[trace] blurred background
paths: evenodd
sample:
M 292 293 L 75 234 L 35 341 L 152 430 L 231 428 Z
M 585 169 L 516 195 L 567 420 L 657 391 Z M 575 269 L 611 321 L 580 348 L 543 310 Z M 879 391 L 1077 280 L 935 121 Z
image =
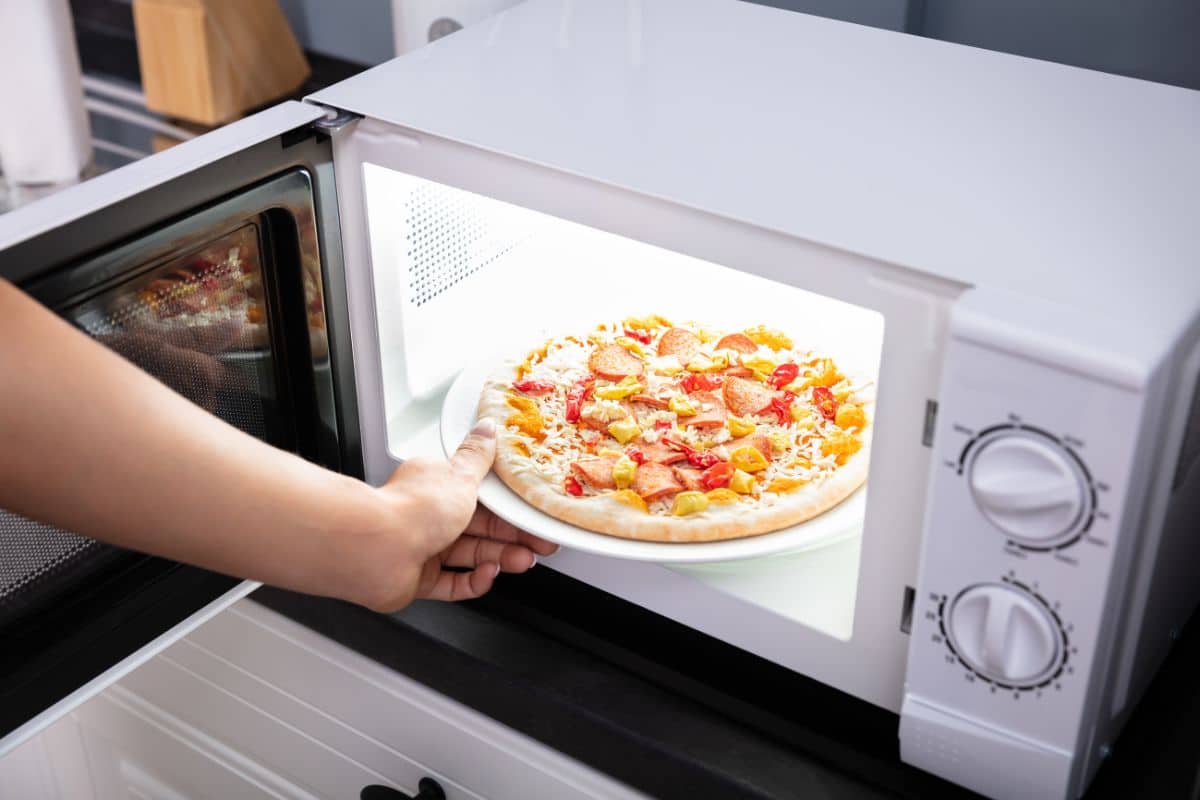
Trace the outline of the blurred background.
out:
M 28 105 L 64 87 L 81 86 L 85 113 L 77 119 L 78 139 L 91 140 L 82 177 L 119 166 L 288 97 L 299 97 L 494 14 L 520 0 L 75 0 L 0 0 L 0 29 L 17 30 L 29 15 L 58 5 L 68 20 L 62 42 L 77 42 L 78 68 L 67 62 L 52 88 L 26 87 Z M 779 8 L 1200 90 L 1200 2 L 1196 0 L 755 0 Z M 15 169 L 9 169 L 7 188 L 0 174 L 0 211 L 53 190 L 58 179 L 14 181 Z M 37 62 L 36 53 L 15 66 L 10 52 L 9 72 Z M 642 0 L 591 0 L 629 3 L 632 9 Z M 4 171 L 3 141 L 0 137 L 0 171 Z M 70 109 L 57 109 L 67 125 Z

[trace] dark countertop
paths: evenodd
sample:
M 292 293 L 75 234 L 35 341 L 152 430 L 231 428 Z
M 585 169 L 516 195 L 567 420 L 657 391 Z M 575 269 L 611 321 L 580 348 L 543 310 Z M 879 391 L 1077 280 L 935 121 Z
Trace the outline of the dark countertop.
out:
M 467 604 L 418 603 L 396 615 L 382 615 L 345 603 L 269 589 L 259 590 L 254 599 L 349 647 L 654 797 L 819 798 L 833 800 L 886 798 L 958 798 L 975 796 L 899 762 L 896 716 L 724 644 L 540 566 L 524 577 L 502 577 L 491 596 Z M 1200 745 L 1200 649 L 1193 620 L 1103 766 L 1086 798 L 1196 798 Z

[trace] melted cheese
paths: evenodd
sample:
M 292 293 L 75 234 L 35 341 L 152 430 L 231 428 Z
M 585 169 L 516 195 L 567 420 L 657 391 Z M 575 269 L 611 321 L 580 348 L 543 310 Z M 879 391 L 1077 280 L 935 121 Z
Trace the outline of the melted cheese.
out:
M 785 337 L 761 336 L 756 353 L 744 355 L 728 349 L 714 351 L 713 344 L 721 338 L 710 332 L 700 351 L 705 360 L 726 360 L 732 365 L 755 359 L 776 364 L 788 362 L 801 364 L 800 377 L 793 385 L 797 392 L 795 407 L 809 411 L 803 425 L 780 425 L 773 414 L 747 418 L 756 425 L 754 432 L 791 445 L 755 474 L 750 495 L 737 495 L 736 503 L 771 506 L 785 493 L 823 482 L 862 445 L 860 427 L 845 431 L 816 412 L 811 400 L 811 385 L 835 385 L 845 403 L 860 404 L 869 398 L 870 383 L 855 384 L 840 374 L 835 363 L 824 355 L 794 348 Z M 520 398 L 518 413 L 509 418 L 507 428 L 514 437 L 513 469 L 539 475 L 561 493 L 572 462 L 606 449 L 624 450 L 612 437 L 565 422 L 567 390 L 589 374 L 588 361 L 594 347 L 621 339 L 628 324 L 618 321 L 601 324 L 589 336 L 556 339 L 537 349 L 517 368 L 518 377 L 549 381 L 559 388 L 547 394 Z M 664 435 L 698 449 L 708 448 L 725 461 L 732 455 L 724 444 L 733 437 L 725 426 L 714 432 L 674 426 L 679 417 L 673 411 L 655 409 L 639 416 L 642 431 L 632 443 L 660 443 Z M 650 356 L 644 382 L 646 393 L 662 397 L 675 390 L 684 370 L 675 356 Z M 628 417 L 627 402 L 592 397 L 583 406 L 590 419 L 614 421 Z M 644 504 L 649 514 L 670 515 L 674 501 L 670 497 Z M 649 355 L 657 352 L 657 340 L 668 328 L 659 326 L 651 330 L 652 342 L 642 346 Z M 690 515 L 703 518 L 720 510 L 699 510 Z M 541 426 L 536 431 L 531 424 L 533 413 L 540 417 Z M 654 428 L 655 422 L 667 420 L 672 426 L 665 429 Z M 843 414 L 844 422 L 858 421 L 856 413 Z M 627 488 L 617 500 L 632 502 Z M 698 403 L 700 412 L 710 410 L 712 403 Z M 597 494 L 585 485 L 585 495 Z

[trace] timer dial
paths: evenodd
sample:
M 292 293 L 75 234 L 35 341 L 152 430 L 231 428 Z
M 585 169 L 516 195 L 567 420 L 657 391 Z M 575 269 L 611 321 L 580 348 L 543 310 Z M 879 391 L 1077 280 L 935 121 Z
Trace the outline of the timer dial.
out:
M 1036 546 L 1045 546 L 1070 535 L 1083 515 L 1087 496 L 1084 475 L 1071 456 L 1055 441 L 1047 437 L 1011 432 L 997 435 L 981 443 L 969 467 L 968 483 L 977 507 L 990 522 L 1013 539 Z
M 969 587 L 958 596 L 949 610 L 947 630 L 956 653 L 976 672 L 990 679 L 1014 686 L 1027 686 L 1035 684 L 1047 677 L 1057 666 L 1062 656 L 1062 634 L 1056 620 L 1044 604 L 1029 594 L 1009 585 L 988 583 Z

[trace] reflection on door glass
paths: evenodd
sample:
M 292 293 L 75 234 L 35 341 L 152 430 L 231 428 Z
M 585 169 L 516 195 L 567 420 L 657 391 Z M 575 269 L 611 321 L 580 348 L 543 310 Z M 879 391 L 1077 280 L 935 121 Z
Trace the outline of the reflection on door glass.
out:
M 248 224 L 212 242 L 177 257 L 66 312 L 66 316 L 97 339 L 190 400 L 254 436 L 269 439 L 267 424 L 274 383 L 257 226 Z

